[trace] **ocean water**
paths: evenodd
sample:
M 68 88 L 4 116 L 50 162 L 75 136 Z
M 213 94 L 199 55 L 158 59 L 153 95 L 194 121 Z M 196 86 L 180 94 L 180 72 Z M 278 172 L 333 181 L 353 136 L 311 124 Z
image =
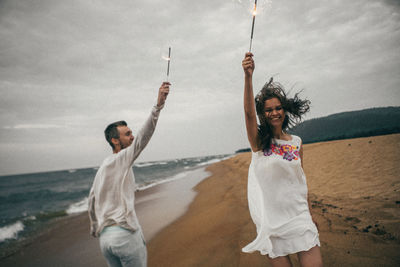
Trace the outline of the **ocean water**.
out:
M 28 238 L 46 227 L 48 223 L 57 218 L 87 211 L 88 201 L 88 196 L 97 168 L 87 168 L 83 169 L 75 169 L 60 171 L 27 174 L 7 176 L 0 176 L 0 246 L 1 256 L 7 248 L 24 239 Z M 133 168 L 135 175 L 136 181 L 139 186 L 139 190 L 144 190 L 158 184 L 178 179 L 183 179 L 189 175 L 193 171 L 211 164 L 228 158 L 233 155 L 218 155 L 211 156 L 139 163 L 135 164 Z

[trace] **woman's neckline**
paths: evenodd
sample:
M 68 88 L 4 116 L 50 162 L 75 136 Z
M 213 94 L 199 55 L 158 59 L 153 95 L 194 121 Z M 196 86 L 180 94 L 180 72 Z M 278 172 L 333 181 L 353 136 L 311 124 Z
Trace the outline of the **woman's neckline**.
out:
M 281 141 L 288 141 L 286 142 L 291 141 L 293 141 L 293 136 L 289 134 L 288 135 L 290 136 L 290 140 L 281 139 L 277 138 L 273 138 L 274 140 Z

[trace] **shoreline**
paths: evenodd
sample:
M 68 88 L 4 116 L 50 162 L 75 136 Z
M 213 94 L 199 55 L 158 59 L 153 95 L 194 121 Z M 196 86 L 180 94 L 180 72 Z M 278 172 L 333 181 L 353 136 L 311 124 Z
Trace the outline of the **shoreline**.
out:
M 84 168 L 82 169 L 68 170 L 49 172 L 26 174 L 18 174 L 14 178 L 7 176 L 1 181 L 2 186 L 1 195 L 5 197 L 1 214 L 2 220 L 0 231 L 0 259 L 6 257 L 11 252 L 27 243 L 41 232 L 43 228 L 47 228 L 53 222 L 74 214 L 78 214 L 86 211 L 88 204 L 88 192 L 96 172 L 95 168 Z M 136 191 L 143 191 L 160 184 L 167 183 L 194 175 L 197 171 L 214 162 L 222 160 L 233 155 L 216 155 L 212 156 L 206 156 L 159 161 L 142 163 L 134 165 L 133 169 L 137 175 L 136 179 L 137 185 Z M 27 183 L 33 187 L 22 186 Z M 39 185 L 33 185 L 38 181 Z M 51 198 L 51 203 L 47 200 Z
M 135 192 L 137 199 L 135 203 L 135 208 L 147 242 L 151 240 L 156 234 L 183 215 L 187 210 L 190 204 L 194 199 L 197 194 L 193 189 L 200 182 L 210 176 L 210 173 L 206 171 L 204 167 L 193 170 L 187 174 L 187 177 L 181 178 L 158 184 L 144 190 Z
M 325 266 L 400 266 L 400 230 L 398 226 L 400 222 L 399 197 L 400 183 L 398 179 L 400 155 L 400 134 L 331 141 L 304 145 L 304 165 L 312 208 L 312 212 L 318 222 L 323 260 Z M 206 178 L 200 179 L 196 186 L 187 184 L 180 187 L 175 183 L 184 179 L 158 185 L 137 193 L 137 208 L 139 220 L 143 228 L 147 242 L 149 266 L 270 266 L 266 258 L 258 253 L 242 253 L 241 249 L 255 238 L 256 229 L 250 217 L 247 202 L 247 174 L 251 153 L 242 153 L 228 159 L 211 165 L 204 170 L 212 174 Z M 87 214 L 82 214 L 55 227 L 64 231 L 51 230 L 46 236 L 38 239 L 37 246 L 30 245 L 23 252 L 13 256 L 13 261 L 2 261 L 2 266 L 106 266 L 106 262 L 100 252 L 98 240 L 89 236 L 89 226 Z M 160 210 L 173 206 L 174 202 L 163 201 L 165 192 L 173 193 L 182 190 L 184 187 L 196 196 L 190 202 L 177 196 L 177 203 L 187 203 L 175 218 L 152 232 L 148 228 L 158 217 L 162 223 L 165 215 Z M 290 255 L 294 267 L 299 266 L 296 255 Z M 145 211 L 142 218 L 138 210 Z M 161 208 L 156 206 L 160 204 L 166 204 Z
M 30 238 L 20 241 L 14 252 L 5 257 L 0 259 L 1 266 L 107 266 L 106 262 L 100 250 L 98 239 L 90 236 L 89 231 L 89 220 L 87 212 L 83 212 L 58 218 L 49 223 L 49 227 L 43 230 Z M 144 190 L 140 190 L 135 193 L 135 208 L 147 242 L 156 234 L 184 214 L 197 193 L 193 191 L 193 187 L 211 174 L 205 170 L 204 166 L 191 171 L 184 177 L 155 185 Z

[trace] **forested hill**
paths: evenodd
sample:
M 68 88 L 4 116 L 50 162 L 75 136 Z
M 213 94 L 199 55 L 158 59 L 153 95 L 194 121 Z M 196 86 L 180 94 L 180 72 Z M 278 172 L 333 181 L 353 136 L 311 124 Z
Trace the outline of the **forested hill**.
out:
M 292 128 L 289 132 L 299 136 L 303 139 L 303 143 L 310 143 L 324 141 L 363 137 L 389 134 L 396 133 L 400 133 L 400 107 L 386 107 L 384 108 L 374 108 L 357 111 L 345 112 L 331 115 L 324 117 L 307 120 Z

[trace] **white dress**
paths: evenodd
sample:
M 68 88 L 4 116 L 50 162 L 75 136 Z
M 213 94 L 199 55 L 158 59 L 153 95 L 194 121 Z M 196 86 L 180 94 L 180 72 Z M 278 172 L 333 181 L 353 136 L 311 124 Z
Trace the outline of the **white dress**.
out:
M 272 258 L 309 250 L 316 245 L 320 246 L 318 231 L 312 220 L 308 206 L 306 177 L 301 166 L 300 152 L 301 140 L 298 136 L 292 135 L 292 139 L 289 141 L 274 139 L 271 145 L 271 149 L 252 153 L 252 160 L 249 168 L 248 179 L 248 201 L 251 217 L 257 228 L 257 238 L 241 250 L 244 252 L 250 253 L 258 250 L 263 255 L 267 254 Z

